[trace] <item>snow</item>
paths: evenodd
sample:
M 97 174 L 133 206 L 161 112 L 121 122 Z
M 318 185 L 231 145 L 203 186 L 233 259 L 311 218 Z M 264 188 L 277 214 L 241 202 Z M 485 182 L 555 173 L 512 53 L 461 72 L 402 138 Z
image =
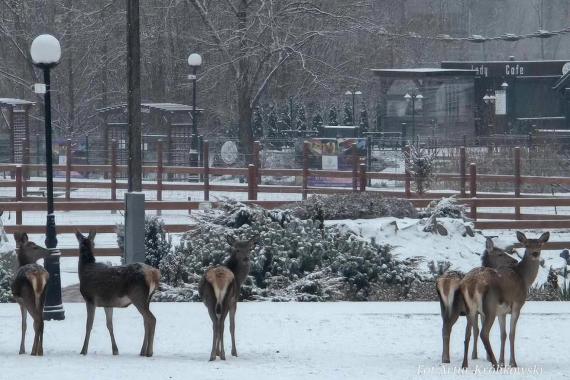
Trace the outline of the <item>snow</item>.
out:
M 3 379 L 14 379 L 22 376 L 23 368 L 28 373 L 39 373 L 44 380 L 111 379 L 133 380 L 146 379 L 329 379 L 473 379 L 482 377 L 479 371 L 490 371 L 490 364 L 484 360 L 471 360 L 467 374 L 441 376 L 441 370 L 460 371 L 465 321 L 462 317 L 453 330 L 451 344 L 451 364 L 441 365 L 441 322 L 438 303 L 241 303 L 238 307 L 236 331 L 238 358 L 229 356 L 230 338 L 226 326 L 225 345 L 228 355 L 228 361 L 208 362 L 211 342 L 211 323 L 204 306 L 200 303 L 152 304 L 151 309 L 157 318 L 154 358 L 138 357 L 143 335 L 142 319 L 134 307 L 114 310 L 114 328 L 120 355 L 113 357 L 102 309 L 97 310 L 88 354 L 85 358 L 79 354 L 83 340 L 86 314 L 84 304 L 65 304 L 66 321 L 46 322 L 44 341 L 44 358 L 18 354 L 20 331 L 19 309 L 15 304 L 0 304 L 0 318 L 3 328 L 0 333 L 0 351 Z M 516 347 L 519 367 L 540 370 L 537 376 L 513 375 L 508 378 L 559 379 L 568 377 L 568 364 L 560 354 L 567 346 L 563 332 L 570 321 L 570 310 L 565 303 L 529 302 L 524 308 L 518 325 Z M 492 332 L 492 347 L 498 351 L 498 323 Z M 29 323 L 26 349 L 31 349 L 32 331 Z M 480 342 L 479 353 L 485 353 Z M 419 370 L 429 372 L 418 375 Z M 485 375 L 494 378 L 499 375 Z
M 329 221 L 325 221 L 325 225 L 341 225 L 368 240 L 374 238 L 378 244 L 390 244 L 393 248 L 392 253 L 401 258 L 420 258 L 418 269 L 421 273 L 430 274 L 428 266 L 431 261 L 448 261 L 452 264 L 450 269 L 466 272 L 481 264 L 480 258 L 485 246 L 486 236 L 498 236 L 493 239 L 496 246 L 503 249 L 515 243 L 516 239 L 514 231 L 484 231 L 485 235 L 476 233 L 474 237 L 463 236 L 466 223 L 459 219 L 441 218 L 436 219 L 448 230 L 448 236 L 443 236 L 422 231 L 424 226 L 419 219 L 384 217 L 386 218 Z M 540 286 L 546 282 L 550 266 L 561 269 L 565 264 L 565 260 L 560 258 L 557 251 L 543 251 L 541 256 L 545 262 L 544 266 L 541 266 L 535 284 Z M 570 237 L 567 232 L 554 231 L 551 236 L 551 241 L 566 240 Z M 544 231 L 528 231 L 527 237 L 537 237 Z M 524 249 L 518 249 L 517 252 L 520 258 L 524 253 Z M 566 239 L 560 237 L 566 235 Z

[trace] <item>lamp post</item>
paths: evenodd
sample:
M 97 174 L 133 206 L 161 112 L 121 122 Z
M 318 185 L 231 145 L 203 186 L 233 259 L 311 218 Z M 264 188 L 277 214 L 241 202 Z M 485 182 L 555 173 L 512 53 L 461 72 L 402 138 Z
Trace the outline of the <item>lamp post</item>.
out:
M 350 96 L 352 96 L 352 117 L 353 125 L 355 126 L 357 125 L 355 117 L 355 99 L 357 95 L 362 95 L 362 93 L 361 91 L 353 90 L 350 90 L 346 91 L 345 95 Z
M 49 274 L 49 280 L 47 286 L 46 300 L 42 317 L 46 320 L 63 320 L 65 317 L 62 301 L 60 271 L 60 252 L 57 248 L 57 241 L 54 211 L 53 190 L 52 136 L 51 119 L 51 94 L 50 69 L 54 67 L 59 63 L 61 56 L 61 48 L 58 40 L 52 35 L 44 34 L 35 38 L 32 43 L 30 50 L 32 60 L 35 66 L 43 70 L 45 89 L 44 96 L 46 160 L 47 204 L 46 238 L 45 243 L 50 254 L 45 260 L 45 267 Z M 44 91 L 36 91 L 40 93 Z
M 192 80 L 193 87 L 192 102 L 192 133 L 191 148 L 197 155 L 198 149 L 198 133 L 197 124 L 196 95 L 196 88 L 197 72 L 198 68 L 202 65 L 202 57 L 196 53 L 191 53 L 188 58 L 188 64 L 192 69 L 192 73 L 187 77 Z
M 416 140 L 416 133 L 415 112 L 415 105 L 416 101 L 421 101 L 424 99 L 423 95 L 412 92 L 412 94 L 408 93 L 404 94 L 404 99 L 409 103 L 411 103 L 412 109 L 412 140 Z
M 488 90 L 486 94 L 483 96 L 483 100 L 487 107 L 488 119 L 488 127 L 489 131 L 488 131 L 492 136 L 494 133 L 494 114 L 493 109 L 496 99 L 495 93 L 491 90 Z

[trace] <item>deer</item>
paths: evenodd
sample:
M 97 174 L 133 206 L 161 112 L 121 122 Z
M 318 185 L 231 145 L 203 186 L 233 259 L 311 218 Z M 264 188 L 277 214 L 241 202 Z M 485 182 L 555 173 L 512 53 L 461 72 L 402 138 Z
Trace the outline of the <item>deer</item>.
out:
M 544 245 L 549 239 L 551 233 L 545 232 L 537 239 L 527 239 L 524 233 L 516 231 L 517 240 L 525 247 L 525 252 L 521 260 L 515 266 L 509 267 L 504 266 L 496 269 L 490 268 L 483 268 L 479 271 L 466 275 L 459 288 L 465 304 L 467 320 L 467 326 L 465 334 L 463 368 L 468 368 L 467 355 L 470 337 L 470 327 L 474 324 L 478 312 L 484 317 L 481 331 L 481 337 L 489 359 L 495 369 L 505 366 L 505 344 L 507 335 L 506 330 L 506 315 L 511 313 L 509 338 L 510 348 L 510 367 L 517 367 L 515 355 L 515 345 L 516 327 L 521 310 L 525 303 L 529 289 L 538 274 L 541 250 Z M 501 345 L 499 362 L 498 364 L 489 341 L 489 334 L 496 316 L 499 320 L 501 339 Z
M 81 354 L 86 355 L 88 350 L 89 340 L 93 324 L 96 307 L 103 307 L 106 315 L 106 323 L 111 339 L 113 356 L 119 354 L 113 331 L 113 308 L 124 308 L 133 304 L 143 317 L 145 333 L 140 355 L 148 357 L 153 356 L 153 347 L 156 319 L 149 307 L 152 295 L 159 286 L 160 278 L 160 271 L 154 267 L 141 263 L 118 266 L 112 266 L 96 262 L 94 255 L 94 241 L 96 233 L 92 230 L 86 238 L 77 230 L 76 237 L 79 243 L 79 257 L 78 270 L 80 285 L 80 291 L 86 303 L 87 313 L 86 332 Z
M 436 288 L 440 303 L 442 322 L 443 322 L 442 331 L 443 348 L 442 353 L 442 363 L 450 363 L 450 350 L 449 345 L 451 332 L 454 325 L 460 316 L 466 316 L 466 311 L 462 295 L 460 291 L 460 286 L 465 276 L 463 273 L 455 271 L 447 271 L 436 280 Z M 508 267 L 512 267 L 516 265 L 518 261 L 510 256 L 503 250 L 495 246 L 492 238 L 487 238 L 485 249 L 481 257 L 481 267 L 475 268 L 467 274 L 477 273 L 484 267 L 491 268 Z M 475 318 L 472 326 L 474 338 L 472 353 L 472 359 L 478 359 L 478 349 L 477 338 L 479 334 L 479 328 L 478 319 Z
M 11 285 L 13 296 L 20 307 L 21 315 L 21 338 L 19 354 L 25 354 L 25 338 L 27 326 L 27 312 L 33 317 L 34 339 L 31 355 L 36 356 L 43 356 L 43 333 L 44 329 L 43 312 L 45 301 L 47 283 L 49 279 L 49 274 L 45 268 L 35 263 L 40 259 L 45 259 L 49 254 L 49 250 L 30 241 L 27 234 L 16 232 L 14 238 L 16 243 L 18 267 Z
M 235 317 L 241 286 L 247 277 L 251 267 L 249 255 L 255 244 L 255 239 L 247 240 L 236 240 L 231 236 L 227 236 L 226 239 L 231 248 L 231 253 L 229 258 L 224 264 L 209 268 L 205 273 L 200 282 L 199 287 L 199 294 L 208 310 L 209 315 L 213 326 L 213 334 L 212 347 L 209 361 L 214 361 L 218 355 L 222 361 L 226 359 L 223 339 L 225 319 L 229 311 L 230 319 L 230 331 L 232 344 L 231 355 L 238 357 L 235 340 Z

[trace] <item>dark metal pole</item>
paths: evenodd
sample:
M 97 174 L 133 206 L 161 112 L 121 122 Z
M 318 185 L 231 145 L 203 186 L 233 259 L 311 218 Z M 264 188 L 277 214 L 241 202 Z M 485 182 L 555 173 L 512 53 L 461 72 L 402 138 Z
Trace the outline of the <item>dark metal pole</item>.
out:
M 353 91 L 352 94 L 352 112 L 353 122 L 353 126 L 355 126 L 357 125 L 355 117 L 355 101 L 356 91 Z
M 43 71 L 46 88 L 46 92 L 44 100 L 45 112 L 46 171 L 47 191 L 47 207 L 46 238 L 45 243 L 46 247 L 51 253 L 45 260 L 44 264 L 49 274 L 46 295 L 46 300 L 43 313 L 44 320 L 63 320 L 65 317 L 62 301 L 60 271 L 60 252 L 57 248 L 57 243 L 56 228 L 54 212 L 53 187 L 52 137 L 51 116 L 51 100 L 50 67 L 44 67 Z
M 192 84 L 193 82 L 192 105 L 192 147 L 194 154 L 193 163 L 197 164 L 196 163 L 197 159 L 198 145 L 198 126 L 196 104 L 196 98 L 197 94 L 196 93 L 197 71 L 197 67 L 193 65 L 193 77 Z M 195 166 L 197 165 L 192 165 Z
M 415 101 L 416 95 L 412 95 L 412 100 L 411 98 L 412 104 L 412 142 L 414 142 L 416 138 L 416 133 L 415 114 Z

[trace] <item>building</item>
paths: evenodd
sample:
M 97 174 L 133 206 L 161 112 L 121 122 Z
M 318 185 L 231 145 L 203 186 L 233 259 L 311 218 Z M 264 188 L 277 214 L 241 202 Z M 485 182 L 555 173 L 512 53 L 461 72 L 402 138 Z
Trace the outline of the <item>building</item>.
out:
M 24 150 L 29 148 L 30 137 L 29 116 L 30 110 L 34 103 L 26 100 L 10 98 L 0 98 L 0 162 L 23 163 L 24 159 Z

